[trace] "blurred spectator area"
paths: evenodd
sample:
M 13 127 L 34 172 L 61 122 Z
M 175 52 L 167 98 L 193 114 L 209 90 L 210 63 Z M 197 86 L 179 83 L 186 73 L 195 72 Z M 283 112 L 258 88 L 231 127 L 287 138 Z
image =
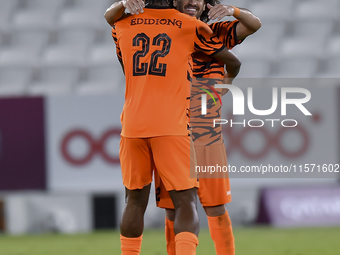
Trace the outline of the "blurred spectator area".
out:
M 0 0 L 0 96 L 19 95 L 79 94 L 80 95 L 117 93 L 124 90 L 124 76 L 116 56 L 115 46 L 111 37 L 111 30 L 103 16 L 106 9 L 112 4 L 114 0 Z M 289 78 L 334 77 L 340 77 L 340 0 L 235 0 L 227 1 L 223 0 L 222 4 L 230 4 L 249 9 L 262 20 L 262 27 L 257 33 L 247 38 L 242 44 L 232 49 L 242 61 L 242 66 L 239 77 L 248 78 L 285 77 Z

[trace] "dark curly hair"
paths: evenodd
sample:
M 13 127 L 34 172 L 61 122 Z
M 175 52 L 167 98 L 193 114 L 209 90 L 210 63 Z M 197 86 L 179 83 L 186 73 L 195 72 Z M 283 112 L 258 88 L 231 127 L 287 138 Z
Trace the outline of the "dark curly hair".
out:
M 201 13 L 200 20 L 206 23 L 210 20 L 208 16 L 208 14 L 209 10 L 207 6 L 206 7 L 202 14 Z M 221 3 L 220 2 L 219 0 L 204 0 L 206 6 L 209 2 L 209 4 L 213 6 Z
M 160 4 L 167 5 L 170 7 L 175 8 L 173 5 L 173 0 L 145 0 L 146 5 L 155 5 Z M 200 17 L 200 20 L 206 23 L 210 20 L 208 16 L 209 9 L 206 7 L 204 11 L 202 13 Z M 220 2 L 219 0 L 204 0 L 205 7 L 208 3 L 213 6 L 221 3 Z
M 172 1 L 173 0 L 145 0 L 145 4 L 148 5 L 159 5 L 168 6 L 172 7 L 173 6 Z

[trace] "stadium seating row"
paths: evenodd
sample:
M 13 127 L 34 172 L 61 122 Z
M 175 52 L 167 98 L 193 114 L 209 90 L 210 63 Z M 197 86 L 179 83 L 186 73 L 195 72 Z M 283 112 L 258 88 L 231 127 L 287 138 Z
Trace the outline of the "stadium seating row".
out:
M 0 95 L 69 94 L 114 93 L 123 89 L 124 77 L 119 64 L 115 55 L 115 47 L 110 34 L 110 28 L 106 23 L 103 17 L 103 12 L 114 0 L 55 0 L 51 1 L 41 0 L 0 0 Z M 261 18 L 262 27 L 256 34 L 246 39 L 240 47 L 236 47 L 232 50 L 239 56 L 243 63 L 239 77 L 261 78 L 268 77 L 339 77 L 340 63 L 340 0 L 287 0 L 283 1 L 263 0 L 229 0 L 221 3 L 231 4 L 248 8 Z

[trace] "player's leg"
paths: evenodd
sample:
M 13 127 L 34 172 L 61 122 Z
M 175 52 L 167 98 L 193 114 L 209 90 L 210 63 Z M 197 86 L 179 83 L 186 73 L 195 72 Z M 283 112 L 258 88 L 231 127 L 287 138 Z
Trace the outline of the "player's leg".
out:
M 197 210 L 196 202 L 197 192 L 197 188 L 192 188 L 192 189 L 180 191 L 176 191 L 174 190 L 169 192 L 174 204 L 175 208 L 174 228 L 175 236 L 175 240 L 176 254 L 181 255 L 196 254 L 196 247 L 198 244 L 199 220 Z
M 151 152 L 148 139 L 134 139 L 121 137 L 120 146 L 120 157 L 123 181 L 123 183 L 126 188 L 126 205 L 123 212 L 120 226 L 121 232 L 121 243 L 122 255 L 139 255 L 141 250 L 142 236 L 144 225 L 144 214 L 147 206 L 152 178 L 152 170 L 154 166 L 153 164 Z
M 148 203 L 150 188 L 151 184 L 150 184 L 141 189 L 134 190 L 130 190 L 126 188 L 126 205 L 123 211 L 122 216 L 120 227 L 121 235 L 128 237 L 138 237 L 142 235 L 144 226 L 144 214 Z
M 192 189 L 180 191 L 173 190 L 169 192 L 174 204 L 175 208 L 174 227 L 175 235 L 181 232 L 190 232 L 198 236 L 199 228 L 198 223 L 199 223 L 196 203 L 197 192 L 197 188 L 192 188 Z
M 231 222 L 227 211 L 224 204 L 220 205 L 214 206 L 205 206 L 203 207 L 207 215 L 210 233 L 216 247 L 217 255 L 224 254 L 235 254 L 234 241 L 232 230 Z M 168 255 L 175 255 L 175 233 L 174 228 L 175 210 L 173 209 L 166 209 L 165 228 L 165 233 L 167 252 Z M 160 197 L 160 202 L 162 202 L 162 197 Z M 169 208 L 173 205 L 168 205 Z M 160 203 L 164 206 L 166 204 Z M 160 192 L 161 195 L 164 192 Z
M 226 212 L 226 209 L 224 204 L 220 205 L 214 206 L 205 206 L 203 207 L 207 216 L 212 217 L 216 217 L 222 215 Z
M 211 206 L 204 206 L 204 209 L 207 215 L 210 234 L 215 246 L 216 254 L 219 255 L 234 255 L 235 253 L 234 238 L 233 234 L 231 221 L 228 212 L 225 208 L 224 203 L 223 205 Z
M 225 204 L 231 202 L 231 195 L 228 175 L 223 173 L 217 173 L 217 178 L 200 178 L 200 186 L 198 192 L 199 199 L 207 215 L 210 234 L 213 241 L 214 241 L 216 253 L 218 255 L 234 255 L 235 251 L 234 240 L 231 223 L 228 213 L 225 207 Z M 207 146 L 195 147 L 197 153 L 200 165 L 215 166 L 217 165 L 222 166 L 227 166 L 227 160 L 224 143 Z
M 168 137 L 164 137 L 152 138 L 151 142 L 152 146 L 154 159 L 157 170 L 163 182 L 164 186 L 169 192 L 170 196 L 175 208 L 175 219 L 174 223 L 176 255 L 185 255 L 196 254 L 196 247 L 198 243 L 198 238 L 199 224 L 196 204 L 197 184 L 197 179 L 190 178 L 190 159 L 195 163 L 195 153 L 190 154 L 191 141 L 189 136 L 170 136 Z
M 161 208 L 165 208 L 166 210 L 165 225 L 165 234 L 166 242 L 167 254 L 170 255 L 176 255 L 175 234 L 174 224 L 175 216 L 175 208 L 173 203 L 170 197 L 170 192 L 167 191 L 164 186 L 161 179 L 159 178 L 158 174 L 155 174 L 156 196 L 157 206 Z
M 228 212 L 225 207 L 225 203 L 231 202 L 230 201 L 229 179 L 200 179 L 200 187 L 198 192 L 199 198 L 202 204 L 207 216 L 209 229 L 211 237 L 214 243 L 216 252 L 217 255 L 234 255 L 235 253 L 234 237 L 233 234 L 231 221 Z M 208 194 L 204 194 L 208 192 Z
M 141 189 L 134 190 L 130 190 L 126 189 L 126 205 L 123 212 L 120 226 L 121 238 L 120 236 L 121 242 L 122 255 L 139 255 L 141 250 L 142 236 L 143 231 L 144 227 L 144 215 L 148 202 L 149 195 L 150 189 L 151 184 L 150 184 Z

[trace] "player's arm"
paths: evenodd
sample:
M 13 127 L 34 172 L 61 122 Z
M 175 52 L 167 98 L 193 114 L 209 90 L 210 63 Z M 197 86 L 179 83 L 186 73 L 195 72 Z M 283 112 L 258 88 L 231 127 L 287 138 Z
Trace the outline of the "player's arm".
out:
M 104 15 L 104 16 L 106 20 L 111 27 L 114 23 L 124 16 L 124 12 L 126 8 L 131 14 L 139 14 L 139 12 L 143 13 L 143 9 L 145 5 L 143 0 L 121 0 L 123 1 L 118 1 L 116 2 L 107 9 Z
M 207 25 L 200 21 L 197 21 L 197 25 L 196 29 L 195 38 L 194 48 L 196 51 L 200 51 L 211 57 L 216 59 L 226 65 L 226 69 L 228 76 L 232 79 L 236 77 L 239 71 L 241 64 L 240 60 L 231 51 L 227 49 L 219 39 L 212 31 Z
M 261 27 L 261 23 L 260 19 L 247 9 L 243 8 L 239 8 L 229 5 L 224 5 L 220 4 L 213 6 L 207 3 L 207 7 L 209 8 L 208 17 L 213 20 L 215 19 L 219 20 L 226 16 L 234 16 L 239 22 L 236 28 L 236 34 L 238 40 L 243 40 L 248 36 L 254 33 Z
M 237 57 L 236 55 L 226 48 L 224 48 L 224 49 L 210 56 L 227 65 L 226 66 L 226 73 L 227 71 L 226 77 L 228 77 L 230 84 L 229 82 L 230 85 L 232 81 L 238 74 L 240 69 L 241 63 L 241 62 Z

